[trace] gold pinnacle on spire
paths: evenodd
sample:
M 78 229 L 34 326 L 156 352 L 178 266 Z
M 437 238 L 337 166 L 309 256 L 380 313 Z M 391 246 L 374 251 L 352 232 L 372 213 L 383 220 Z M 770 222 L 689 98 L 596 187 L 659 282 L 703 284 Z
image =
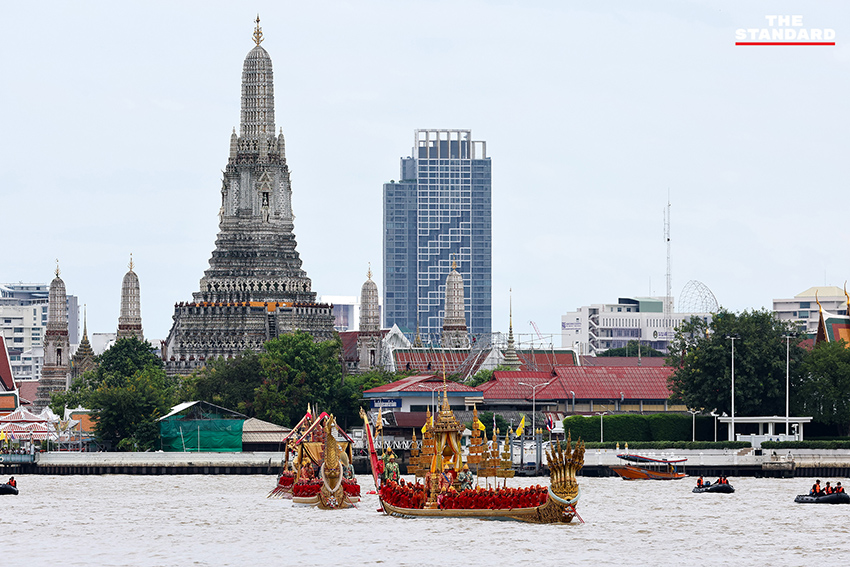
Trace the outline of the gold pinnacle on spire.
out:
M 260 20 L 259 15 L 257 15 L 256 22 L 256 26 L 253 34 L 253 38 L 257 47 L 263 40 L 263 36 L 262 29 L 259 24 L 260 24 Z
M 369 268 L 368 266 L 367 276 L 370 281 L 372 278 L 371 263 L 369 262 L 368 264 Z
M 56 266 L 55 273 L 56 277 L 59 277 L 61 272 L 59 266 L 59 261 L 57 257 L 56 262 Z
M 457 269 L 456 258 L 455 259 L 453 254 L 452 263 L 452 270 L 456 270 Z
M 848 295 L 847 288 L 847 281 L 845 281 L 844 286 L 844 290 L 845 296 L 847 300 L 847 305 L 848 313 L 850 313 L 850 295 Z
M 134 265 L 133 259 L 132 257 L 132 253 L 130 253 L 130 261 L 128 265 L 128 267 L 130 271 L 133 271 Z

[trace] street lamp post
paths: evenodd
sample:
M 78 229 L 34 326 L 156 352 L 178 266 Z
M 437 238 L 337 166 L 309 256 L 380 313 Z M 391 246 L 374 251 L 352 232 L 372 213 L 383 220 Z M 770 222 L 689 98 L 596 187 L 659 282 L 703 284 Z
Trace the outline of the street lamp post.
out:
M 786 439 L 789 435 L 790 411 L 790 339 L 797 337 L 796 333 L 789 332 L 782 336 L 786 339 L 786 426 L 785 431 Z
M 575 413 L 575 392 L 573 391 L 568 392 L 571 394 L 572 398 L 572 412 Z
M 417 387 L 423 388 L 427 390 L 430 390 L 432 395 L 431 398 L 432 415 L 436 413 L 436 408 L 434 399 L 435 391 L 442 387 L 442 384 L 439 384 L 433 388 L 427 386 L 422 384 L 417 384 Z
M 699 410 L 688 410 L 688 412 L 692 414 L 693 419 L 692 432 L 692 442 L 695 442 L 695 417 L 698 412 L 699 414 Z
M 603 412 L 595 412 L 597 413 L 595 414 L 600 416 L 600 443 L 604 442 L 603 421 L 603 416 L 607 414 L 609 412 L 605 411 Z
M 532 414 L 532 428 L 533 434 L 536 434 L 536 430 L 535 426 L 536 424 L 535 420 L 536 400 L 536 389 L 547 385 L 551 383 L 551 381 L 537 385 L 533 385 L 521 382 L 517 383 L 532 388 L 532 401 L 533 405 Z
M 735 340 L 740 338 L 740 336 L 736 334 L 731 334 L 724 337 L 732 341 L 731 354 L 731 440 L 735 441 L 735 389 L 734 354 Z

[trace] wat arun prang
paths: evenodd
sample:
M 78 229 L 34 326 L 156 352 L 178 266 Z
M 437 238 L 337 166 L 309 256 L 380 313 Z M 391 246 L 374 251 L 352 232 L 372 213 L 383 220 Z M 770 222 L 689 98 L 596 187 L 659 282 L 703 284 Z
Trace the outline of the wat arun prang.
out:
M 176 304 L 172 328 L 163 346 L 163 357 L 169 374 L 187 374 L 210 358 L 236 356 L 247 350 L 260 351 L 265 342 L 279 335 L 299 329 L 309 333 L 318 341 L 333 338 L 332 306 L 316 303 L 316 293 L 311 290 L 311 281 L 302 269 L 293 231 L 292 195 L 283 134 L 275 135 L 273 71 L 270 56 L 260 44 L 263 39 L 258 17 L 254 36 L 255 46 L 246 57 L 243 65 L 240 134 L 231 136 L 229 157 L 221 189 L 220 225 L 215 249 L 192 302 Z

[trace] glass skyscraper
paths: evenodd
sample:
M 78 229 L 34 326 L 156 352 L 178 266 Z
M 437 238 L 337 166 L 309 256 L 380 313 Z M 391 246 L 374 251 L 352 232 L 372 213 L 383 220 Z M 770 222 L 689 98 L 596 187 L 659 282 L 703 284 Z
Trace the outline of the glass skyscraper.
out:
M 454 263 L 463 278 L 467 324 L 472 337 L 491 333 L 492 232 L 491 227 L 491 161 L 486 155 L 486 143 L 472 140 L 471 130 L 416 130 L 412 155 L 401 159 L 401 181 L 383 184 L 383 205 L 384 326 L 396 324 L 412 338 L 418 326 L 424 344 L 439 344 L 445 308 L 445 283 Z

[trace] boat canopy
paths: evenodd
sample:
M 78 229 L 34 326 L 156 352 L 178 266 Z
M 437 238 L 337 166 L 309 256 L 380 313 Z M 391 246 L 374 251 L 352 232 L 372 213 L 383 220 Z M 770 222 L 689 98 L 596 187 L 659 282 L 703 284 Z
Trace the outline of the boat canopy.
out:
M 638 455 L 628 454 L 620 454 L 616 456 L 623 460 L 637 463 L 660 464 L 673 464 L 686 462 L 688 458 L 674 459 L 657 459 Z

